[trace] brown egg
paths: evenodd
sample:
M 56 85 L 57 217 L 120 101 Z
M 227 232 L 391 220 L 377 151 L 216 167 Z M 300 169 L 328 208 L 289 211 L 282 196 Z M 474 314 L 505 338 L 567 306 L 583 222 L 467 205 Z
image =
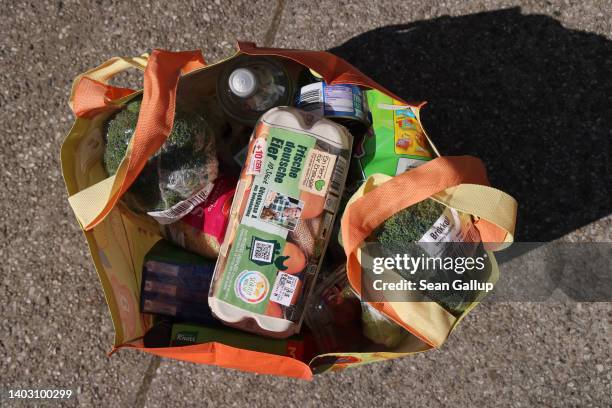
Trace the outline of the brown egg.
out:
M 283 314 L 281 306 L 277 303 L 272 301 L 269 301 L 268 305 L 265 311 L 265 315 L 272 317 L 281 318 L 283 317 Z
M 300 195 L 299 199 L 304 202 L 304 206 L 301 213 L 301 219 L 309 219 L 314 218 L 318 216 L 324 211 L 325 203 L 325 197 L 305 191 L 302 191 Z
M 297 245 L 290 242 L 286 242 L 282 255 L 283 256 L 288 257 L 283 260 L 283 264 L 287 269 L 281 271 L 290 274 L 296 274 L 300 272 L 305 268 L 306 264 L 306 257 L 303 251 Z

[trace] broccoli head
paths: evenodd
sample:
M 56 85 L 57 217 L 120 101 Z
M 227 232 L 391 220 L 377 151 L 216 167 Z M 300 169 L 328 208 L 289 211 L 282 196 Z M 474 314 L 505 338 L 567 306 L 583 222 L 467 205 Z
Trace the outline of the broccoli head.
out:
M 385 256 L 393 256 L 397 254 L 407 254 L 412 257 L 429 256 L 424 248 L 415 243 L 433 226 L 435 222 L 445 210 L 445 206 L 431 199 L 427 199 L 397 213 L 385 221 L 373 234 L 373 238 L 380 243 Z M 429 297 L 434 300 L 450 312 L 457 315 L 461 314 L 470 303 L 475 300 L 477 294 L 466 291 L 457 292 L 451 289 L 447 291 L 426 290 Z M 453 270 L 423 268 L 413 275 L 404 270 L 397 270 L 404 279 L 418 283 L 419 280 L 424 279 L 429 283 L 450 283 L 460 277 Z M 466 271 L 460 278 L 467 280 L 474 279 L 486 281 L 490 273 L 490 263 L 482 271 L 474 270 Z M 477 253 L 484 256 L 484 250 L 481 244 L 478 244 Z M 446 254 L 441 256 L 459 256 L 453 252 L 452 254 Z
M 395 214 L 384 222 L 377 230 L 374 234 L 376 238 L 384 248 L 397 253 L 401 253 L 405 252 L 406 244 L 411 244 L 418 241 L 443 213 L 445 206 L 431 199 L 426 199 Z
M 104 124 L 105 143 L 106 143 L 103 160 L 104 166 L 109 175 L 114 175 L 117 171 L 120 163 L 125 155 L 130 140 L 134 133 L 138 117 L 138 113 L 140 106 L 140 100 L 132 100 L 127 104 L 125 108 L 117 113 L 109 120 Z
M 125 199 L 129 206 L 135 210 L 144 212 L 165 210 L 192 196 L 204 188 L 211 186 L 217 176 L 218 166 L 213 133 L 205 120 L 196 113 L 177 109 L 171 134 L 156 154 L 152 156 L 126 194 Z M 105 124 L 105 148 L 103 162 L 105 168 L 109 175 L 115 174 L 127 150 L 128 145 L 135 131 L 142 99 L 137 98 L 127 103 L 125 107 L 108 120 Z

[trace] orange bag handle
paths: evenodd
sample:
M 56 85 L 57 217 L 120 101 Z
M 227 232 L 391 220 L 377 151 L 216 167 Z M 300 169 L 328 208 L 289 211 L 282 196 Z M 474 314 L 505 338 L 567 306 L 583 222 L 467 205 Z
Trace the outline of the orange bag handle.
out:
M 122 98 L 135 92 L 135 90 L 107 85 L 108 81 L 119 73 L 131 68 L 136 68 L 144 71 L 146 66 L 147 60 L 149 55 L 145 53 L 138 57 L 129 58 L 127 57 L 113 57 L 96 67 L 77 76 L 73 82 L 69 103 L 70 107 L 77 117 L 92 118 L 98 113 L 110 107 L 117 107 L 111 104 L 114 100 Z M 78 101 L 75 101 L 75 94 L 79 94 Z
M 289 357 L 236 348 L 215 342 L 187 346 L 156 348 L 147 348 L 128 344 L 117 347 L 113 352 L 120 348 L 134 348 L 162 357 L 169 358 L 201 364 L 212 365 L 262 374 L 284 376 L 308 380 L 312 380 L 313 374 L 308 365 L 298 360 Z
M 351 84 L 378 90 L 399 101 L 406 104 L 418 107 L 422 106 L 423 102 L 415 103 L 410 103 L 403 100 L 398 96 L 388 90 L 364 74 L 358 69 L 343 59 L 331 53 L 323 51 L 319 51 L 257 47 L 255 43 L 249 42 L 238 41 L 237 45 L 240 52 L 249 55 L 276 56 L 290 59 L 315 71 L 322 76 L 326 83 L 331 85 L 336 84 Z
M 200 51 L 173 52 L 155 49 L 148 60 L 144 75 L 144 83 L 143 98 L 134 135 L 130 141 L 126 154 L 118 170 L 113 183 L 112 194 L 101 211 L 88 225 L 84 226 L 87 231 L 93 228 L 110 212 L 122 195 L 126 192 L 145 166 L 147 161 L 163 144 L 171 132 L 173 126 L 176 103 L 176 91 L 180 75 L 205 66 L 204 59 Z M 114 87 L 83 77 L 76 88 L 74 98 L 75 113 L 86 117 L 97 114 L 102 109 L 106 109 L 110 106 L 109 99 L 118 96 L 126 96 L 133 91 Z
M 112 107 L 112 101 L 127 96 L 137 91 L 127 88 L 115 87 L 87 77 L 82 77 L 76 86 L 75 91 L 75 96 L 72 108 L 76 116 L 82 118 L 93 118 L 98 114 Z

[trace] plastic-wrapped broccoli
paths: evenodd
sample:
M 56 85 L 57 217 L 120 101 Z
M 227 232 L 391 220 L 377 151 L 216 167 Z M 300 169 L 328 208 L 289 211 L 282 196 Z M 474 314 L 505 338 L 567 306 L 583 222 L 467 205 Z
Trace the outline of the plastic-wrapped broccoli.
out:
M 403 328 L 388 318 L 377 310 L 366 303 L 362 303 L 362 313 L 363 335 L 375 343 L 383 345 L 390 348 L 396 347 L 401 341 L 405 337 L 406 333 Z
M 396 213 L 382 224 L 373 234 L 373 238 L 380 243 L 387 256 L 398 254 L 407 254 L 412 257 L 451 258 L 486 256 L 477 231 L 473 225 L 470 216 L 449 208 L 431 199 L 427 199 Z M 397 271 L 404 279 L 418 283 L 421 279 L 433 284 L 440 283 L 450 284 L 456 280 L 474 280 L 487 281 L 490 271 L 490 263 L 482 270 L 467 270 L 463 273 L 456 273 L 455 271 L 442 268 L 422 268 L 413 274 L 403 270 Z M 427 290 L 427 295 L 453 314 L 461 314 L 470 303 L 475 300 L 477 294 L 469 291 L 451 290 Z
M 218 166 L 215 147 L 215 135 L 206 121 L 198 114 L 177 108 L 172 131 L 167 140 L 155 155 L 151 157 L 139 176 L 132 185 L 124 197 L 127 204 L 136 211 L 149 213 L 161 223 L 172 222 L 180 218 L 205 199 L 211 189 L 218 173 Z M 140 107 L 140 98 L 131 101 L 105 124 L 105 148 L 103 160 L 105 168 L 110 175 L 115 174 L 126 152 L 129 142 L 135 131 Z
M 426 199 L 395 214 L 384 222 L 380 228 L 375 233 L 378 241 L 387 249 L 399 253 L 403 253 L 406 247 L 406 242 L 412 243 L 419 241 L 422 237 L 432 226 L 444 211 L 445 206 L 431 199 Z

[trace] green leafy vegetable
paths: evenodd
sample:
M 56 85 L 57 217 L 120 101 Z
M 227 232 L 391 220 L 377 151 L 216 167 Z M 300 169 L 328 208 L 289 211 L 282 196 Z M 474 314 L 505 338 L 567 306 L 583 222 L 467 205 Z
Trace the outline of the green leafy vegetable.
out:
M 392 257 L 396 254 L 407 254 L 412 257 L 428 256 L 424 249 L 416 244 L 431 227 L 445 210 L 445 206 L 431 199 L 427 199 L 397 213 L 385 221 L 373 234 L 373 238 L 380 243 L 386 256 Z M 440 291 L 428 290 L 427 295 L 453 314 L 461 314 L 473 299 L 474 295 L 468 292 L 460 292 L 452 290 Z M 416 284 L 421 280 L 425 280 L 429 283 L 450 283 L 454 280 L 463 277 L 452 271 L 429 269 L 423 268 L 412 274 L 400 269 L 398 272 L 403 278 Z M 488 270 L 481 272 L 482 276 L 477 276 L 476 271 L 466 273 L 463 278 L 471 276 L 482 279 L 487 275 Z
M 125 196 L 126 201 L 133 209 L 144 212 L 165 210 L 190 197 L 207 186 L 212 186 L 218 172 L 214 139 L 214 135 L 207 123 L 202 117 L 194 113 L 177 109 L 171 133 L 162 147 L 148 162 Z M 123 158 L 136 128 L 140 108 L 141 100 L 138 98 L 127 103 L 125 107 L 105 123 L 105 139 L 106 143 L 103 160 L 104 167 L 110 176 L 116 173 Z
M 426 199 L 395 214 L 384 222 L 375 233 L 376 239 L 387 249 L 399 253 L 405 253 L 406 243 L 417 242 L 441 215 L 445 208 L 443 205 L 431 199 Z

